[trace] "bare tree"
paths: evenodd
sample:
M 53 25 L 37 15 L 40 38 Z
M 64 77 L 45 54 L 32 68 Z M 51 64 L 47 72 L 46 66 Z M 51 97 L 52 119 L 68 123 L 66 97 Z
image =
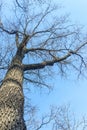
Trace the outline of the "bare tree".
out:
M 0 59 L 1 62 L 0 67 L 1 72 L 3 72 L 3 77 L 1 74 L 0 80 L 1 78 L 0 97 L 0 129 L 3 130 L 26 130 L 26 128 L 23 116 L 24 116 L 24 103 L 23 84 L 23 80 L 25 83 L 25 81 L 29 82 L 29 86 L 27 86 L 27 88 L 32 84 L 36 86 L 44 87 L 43 86 L 50 88 L 50 86 L 51 85 L 47 84 L 48 79 L 47 76 L 50 76 L 50 73 L 53 68 L 54 63 L 62 74 L 68 71 L 68 67 L 72 67 L 77 70 L 80 74 L 83 70 L 84 67 L 86 67 L 86 62 L 85 58 L 84 49 L 87 45 L 86 39 L 81 37 L 83 36 L 82 35 L 79 28 L 75 25 L 70 24 L 68 20 L 68 15 L 62 15 L 59 10 L 56 9 L 60 9 L 60 6 L 57 7 L 50 2 L 46 3 L 45 1 L 45 4 L 37 1 L 29 0 L 19 1 L 21 0 L 16 0 L 9 3 L 10 5 L 9 7 L 7 3 L 4 3 L 1 9 L 2 12 L 0 18 L 1 16 L 0 25 L 0 33 L 1 49 L 2 51 Z M 3 78 L 4 74 L 5 76 L 3 80 Z M 3 6 L 6 5 L 7 4 L 7 6 Z M 2 1 L 5 2 L 7 1 Z
M 86 117 L 83 116 L 81 119 L 76 119 L 75 115 L 76 117 L 75 113 L 73 113 L 70 109 L 70 105 L 62 105 L 64 106 L 54 107 L 56 106 L 51 106 L 50 111 L 51 112 L 49 112 L 43 116 L 41 117 L 43 118 L 39 119 L 35 118 L 35 109 L 34 109 L 29 113 L 32 115 L 30 119 L 31 120 L 29 120 L 26 122 L 28 127 L 27 127 L 28 129 L 37 130 L 47 129 L 56 130 L 86 130 L 87 128 L 87 121 Z

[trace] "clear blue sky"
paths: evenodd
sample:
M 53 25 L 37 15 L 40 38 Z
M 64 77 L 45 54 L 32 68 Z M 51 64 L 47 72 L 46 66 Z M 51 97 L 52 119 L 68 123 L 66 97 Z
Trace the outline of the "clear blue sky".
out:
M 32 92 L 31 97 L 32 102 L 37 105 L 40 110 L 41 114 L 42 113 L 49 111 L 49 106 L 53 104 L 56 105 L 61 105 L 70 103 L 71 105 L 71 110 L 76 113 L 76 116 L 79 117 L 85 114 L 87 114 L 87 79 L 82 79 L 78 80 L 78 79 L 73 80 L 71 76 L 69 80 L 68 76 L 67 79 L 62 79 L 57 76 L 56 77 L 53 82 L 55 87 L 54 86 L 54 90 L 49 94 L 47 94 L 43 92 L 41 94 L 35 90 L 36 91 Z M 66 11 L 64 12 L 68 12 L 70 13 L 70 17 L 72 21 L 78 24 L 82 24 L 86 26 L 87 28 L 87 0 L 58 0 L 54 0 L 56 3 L 61 2 L 65 6 L 64 10 Z

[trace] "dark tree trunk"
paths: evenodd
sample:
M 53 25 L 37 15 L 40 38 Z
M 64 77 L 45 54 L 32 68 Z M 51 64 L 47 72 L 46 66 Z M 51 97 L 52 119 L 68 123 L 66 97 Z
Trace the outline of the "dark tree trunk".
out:
M 23 70 L 21 66 L 22 62 L 22 57 L 16 54 L 16 55 L 13 59 L 9 68 L 4 79 L 0 88 L 0 130 L 26 130 L 26 128 L 23 117 L 24 109 L 23 111 L 24 107 L 24 98 L 22 86 L 23 78 Z

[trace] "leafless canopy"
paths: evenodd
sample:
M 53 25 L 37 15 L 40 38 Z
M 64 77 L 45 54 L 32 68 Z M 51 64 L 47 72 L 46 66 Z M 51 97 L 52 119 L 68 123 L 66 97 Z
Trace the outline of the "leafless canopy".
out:
M 6 50 L 7 48 L 6 54 L 1 54 L 1 61 L 3 58 L 3 63 L 1 63 L 0 68 L 3 69 L 7 68 L 9 65 L 10 59 L 10 55 L 13 56 L 17 48 L 22 47 L 24 55 L 23 66 L 22 66 L 24 70 L 25 74 L 24 79 L 30 83 L 32 83 L 38 86 L 44 86 L 49 87 L 47 84 L 46 75 L 50 75 L 51 78 L 52 66 L 55 64 L 57 68 L 58 73 L 64 74 L 66 71 L 69 72 L 69 66 L 72 71 L 72 67 L 80 73 L 78 74 L 82 73 L 84 67 L 86 67 L 86 59 L 85 61 L 86 54 L 83 53 L 84 48 L 86 48 L 87 43 L 86 38 L 81 38 L 83 37 L 80 30 L 81 29 L 69 22 L 68 17 L 68 15 L 64 14 L 63 16 L 60 10 L 61 10 L 61 6 L 56 7 L 58 6 L 53 5 L 53 2 L 51 5 L 51 1 L 46 3 L 47 2 L 43 3 L 40 1 L 26 0 L 22 1 L 18 0 L 15 0 L 10 3 L 11 6 L 8 9 L 8 4 L 9 3 L 5 3 L 5 5 L 7 4 L 7 6 L 2 8 L 1 11 L 4 9 L 5 10 L 2 16 L 2 14 L 1 13 L 0 27 L 0 31 L 1 39 L 3 46 L 4 50 Z M 8 49 L 12 50 L 14 51 L 8 51 L 10 50 Z

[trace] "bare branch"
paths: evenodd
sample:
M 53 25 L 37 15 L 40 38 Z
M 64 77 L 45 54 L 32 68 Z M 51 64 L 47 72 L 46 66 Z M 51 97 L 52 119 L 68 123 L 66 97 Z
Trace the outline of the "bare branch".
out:
M 16 0 L 17 5 L 22 9 L 23 9 L 23 8 L 18 1 L 19 0 Z
M 66 59 L 72 55 L 69 53 L 67 54 L 63 57 L 54 59 L 49 61 L 45 61 L 41 63 L 35 64 L 23 65 L 23 69 L 24 71 L 29 70 L 30 70 L 33 69 L 31 70 L 37 69 L 41 69 L 45 67 L 46 66 L 53 66 L 55 64 L 53 63 L 61 62 L 61 61 Z
M 50 116 L 48 120 L 45 119 L 49 117 L 47 117 L 46 116 L 42 118 L 42 121 L 39 127 L 34 130 L 39 130 L 44 126 L 48 124 L 53 120 L 51 116 Z M 45 122 L 45 120 L 46 120 L 46 121 Z
M 24 35 L 24 37 L 21 43 L 20 44 L 19 48 L 20 50 L 24 48 L 24 46 L 25 48 L 30 38 L 30 36 L 28 35 Z
M 17 49 L 19 46 L 19 38 L 18 31 L 15 36 L 15 38 Z
M 0 26 L 0 28 L 2 31 L 7 33 L 13 35 L 17 33 L 17 30 L 12 30 L 10 31 L 6 29 L 2 26 Z
M 35 80 L 37 81 L 27 78 L 28 77 L 24 77 L 25 80 L 33 84 L 35 84 L 39 86 L 37 87 L 41 86 L 39 87 L 44 86 L 47 88 L 50 88 L 52 86 L 47 85 L 47 84 L 40 81 Z
M 34 33 L 35 31 L 38 27 L 42 21 L 48 14 L 54 10 L 54 8 L 50 10 L 49 11 L 50 7 L 51 6 L 48 6 L 44 13 L 44 15 L 42 15 L 41 19 L 39 21 L 36 25 L 33 30 Z
M 62 51 L 67 49 L 54 49 L 56 50 L 52 49 L 40 48 L 33 48 L 27 49 L 26 47 L 25 53 L 33 52 L 37 51 L 41 51 L 52 52 L 57 52 Z M 69 51 L 68 48 L 67 51 Z
M 60 62 L 65 60 L 72 55 L 75 54 L 79 56 L 80 56 L 80 57 L 82 60 L 83 61 L 82 57 L 78 54 L 77 53 L 80 49 L 86 45 L 87 45 L 87 42 L 86 42 L 80 46 L 75 50 L 72 50 L 68 51 L 68 53 L 62 57 L 61 58 L 54 56 L 51 54 L 53 58 L 53 60 L 43 61 L 45 62 L 35 64 L 23 65 L 23 67 L 24 71 L 29 70 L 33 69 L 31 70 L 37 69 L 41 69 L 45 67 L 46 66 L 53 66 L 54 64 L 55 63 Z M 54 57 L 55 57 L 55 58 L 54 59 Z

